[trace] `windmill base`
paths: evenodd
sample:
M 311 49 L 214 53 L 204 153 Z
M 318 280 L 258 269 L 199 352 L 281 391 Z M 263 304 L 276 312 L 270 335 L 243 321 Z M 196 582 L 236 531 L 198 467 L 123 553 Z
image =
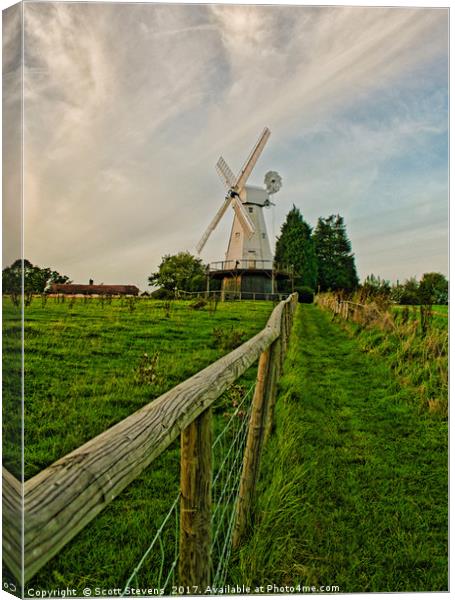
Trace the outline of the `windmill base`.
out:
M 231 295 L 238 298 L 249 299 L 266 299 L 276 291 L 274 283 L 272 279 L 272 272 L 268 273 L 246 274 L 240 274 L 223 277 L 221 284 L 222 297 L 228 299 Z
M 288 283 L 292 287 L 292 276 L 289 269 L 258 268 L 249 262 L 236 261 L 236 263 L 225 261 L 226 262 L 211 263 L 208 271 L 207 290 L 220 290 L 222 299 L 231 299 L 274 300 L 283 294 L 283 284 Z

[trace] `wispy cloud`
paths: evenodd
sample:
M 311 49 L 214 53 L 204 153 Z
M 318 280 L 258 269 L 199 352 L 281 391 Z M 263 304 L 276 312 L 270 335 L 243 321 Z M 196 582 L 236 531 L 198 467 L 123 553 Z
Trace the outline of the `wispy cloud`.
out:
M 447 11 L 403 8 L 321 8 L 271 6 L 38 3 L 25 3 L 26 43 L 25 101 L 26 115 L 26 250 L 30 260 L 57 267 L 81 282 L 91 276 L 106 282 L 135 282 L 144 287 L 147 275 L 157 266 L 163 254 L 193 248 L 222 199 L 223 189 L 212 166 L 221 152 L 236 171 L 265 124 L 273 130 L 271 139 L 251 179 L 260 183 L 266 170 L 273 168 L 283 173 L 284 185 L 268 218 L 275 231 L 294 202 L 313 225 L 318 216 L 340 211 L 346 218 L 362 276 L 373 270 L 389 277 L 412 275 L 419 263 L 371 252 L 361 232 L 385 239 L 396 218 L 408 226 L 408 247 L 417 255 L 424 253 L 412 234 L 419 231 L 419 213 L 411 208 L 429 201 L 437 214 L 434 269 L 445 270 L 446 240 L 440 236 L 447 196 Z M 226 217 L 207 245 L 204 259 L 222 259 L 231 222 Z

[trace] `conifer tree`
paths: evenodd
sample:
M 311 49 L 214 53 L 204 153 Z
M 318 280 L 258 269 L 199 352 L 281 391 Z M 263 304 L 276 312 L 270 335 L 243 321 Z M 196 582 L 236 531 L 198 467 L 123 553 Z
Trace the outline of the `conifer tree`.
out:
M 281 233 L 277 240 L 275 255 L 275 264 L 289 266 L 293 265 L 294 271 L 294 281 L 297 286 L 307 286 L 314 290 L 316 289 L 317 275 L 317 266 L 316 257 L 311 227 L 305 222 L 299 209 L 294 205 L 287 217 L 281 228 Z
M 332 215 L 327 218 L 319 218 L 313 236 L 318 268 L 318 279 L 317 284 L 321 291 L 333 290 L 342 290 L 351 291 L 357 287 L 359 282 L 356 270 L 354 258 L 350 241 L 347 236 L 346 229 L 343 219 L 340 215 Z

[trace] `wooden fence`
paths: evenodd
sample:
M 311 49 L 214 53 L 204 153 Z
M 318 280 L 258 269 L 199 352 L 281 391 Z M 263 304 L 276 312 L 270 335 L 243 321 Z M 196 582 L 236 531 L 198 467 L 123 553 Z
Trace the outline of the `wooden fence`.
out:
M 277 384 L 288 343 L 297 296 L 293 294 L 275 307 L 264 329 L 241 346 L 54 463 L 29 480 L 23 486 L 9 473 L 3 470 L 3 542 L 5 562 L 18 581 L 27 581 L 54 556 L 181 434 L 180 581 L 182 585 L 206 585 L 210 576 L 211 456 L 211 407 L 215 400 L 259 358 L 257 380 L 253 400 L 239 493 L 233 539 L 234 545 L 238 545 L 247 531 L 251 519 L 254 493 L 259 471 L 261 450 L 272 423 Z M 20 524 L 22 502 L 24 506 L 24 569 L 23 578 L 20 545 Z
M 372 305 L 365 305 L 341 299 L 334 294 L 328 293 L 323 294 L 318 294 L 315 299 L 315 303 L 330 310 L 344 319 L 349 320 L 357 321 L 366 310 L 374 311 L 378 316 L 381 311 Z
M 324 293 L 316 296 L 315 301 L 317 304 L 327 309 L 347 321 L 354 321 L 362 326 L 377 325 L 383 329 L 392 331 L 400 318 L 401 323 L 406 322 L 410 319 L 414 322 L 414 326 L 418 328 L 418 321 L 420 321 L 420 332 L 423 337 L 431 330 L 433 318 L 448 318 L 447 314 L 432 310 L 432 305 L 424 305 L 402 306 L 394 304 L 390 304 L 382 307 L 377 305 L 374 301 L 366 304 L 361 304 L 350 301 L 344 300 L 337 294 L 331 293 Z M 411 314 L 409 308 L 413 309 Z

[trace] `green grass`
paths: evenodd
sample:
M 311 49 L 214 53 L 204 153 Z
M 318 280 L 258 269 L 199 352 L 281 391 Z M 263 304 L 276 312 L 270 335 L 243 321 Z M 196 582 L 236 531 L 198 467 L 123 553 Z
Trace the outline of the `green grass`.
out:
M 420 410 L 413 382 L 393 374 L 393 353 L 380 352 L 387 344 L 385 331 L 363 331 L 332 320 L 331 315 L 312 306 L 299 306 L 277 404 L 275 431 L 265 449 L 258 501 L 257 521 L 253 536 L 236 556 L 229 573 L 229 582 L 247 585 L 338 585 L 342 592 L 377 591 L 424 591 L 447 590 L 447 423 L 436 414 Z M 96 300 L 59 304 L 50 299 L 44 307 L 37 298 L 26 310 L 26 464 L 27 478 L 221 356 L 228 350 L 217 345 L 213 330 L 243 329 L 245 340 L 262 328 L 271 312 L 271 303 L 248 302 L 219 304 L 216 314 L 191 309 L 188 302 L 176 302 L 167 318 L 165 303 L 142 299 L 131 312 L 127 302 L 114 301 L 103 306 Z M 147 547 L 178 490 L 179 453 L 177 441 L 29 582 L 26 589 L 76 587 L 80 593 L 84 587 L 121 588 Z M 7 298 L 4 302 L 4 333 L 5 359 L 20 375 L 20 317 Z M 160 555 L 157 548 L 142 567 L 138 584 L 154 587 Z M 216 405 L 215 429 L 219 430 L 232 401 L 227 395 Z M 6 381 L 6 406 L 17 407 L 17 377 Z M 138 374 L 145 351 L 150 358 L 159 353 L 156 369 Z M 417 362 L 415 339 L 409 346 L 405 360 Z M 172 525 L 165 535 L 166 545 L 172 549 L 175 529 Z M 14 467 L 13 449 L 6 438 L 7 458 Z M 245 382 L 254 379 L 254 370 L 250 370 Z M 16 431 L 8 420 L 9 435 Z
M 356 340 L 331 319 L 331 315 L 313 306 L 299 305 L 277 403 L 275 432 L 266 448 L 261 475 L 256 523 L 251 539 L 239 552 L 231 568 L 230 579 L 251 585 L 338 585 L 341 592 L 429 591 L 447 590 L 447 422 L 417 408 L 411 388 L 403 387 L 392 374 L 386 359 L 361 350 Z
M 217 343 L 212 330 L 222 329 L 226 338 L 233 329 L 240 331 L 239 341 L 245 341 L 264 327 L 273 305 L 267 302 L 221 303 L 212 315 L 207 308 L 194 311 L 186 301 L 173 302 L 170 317 L 166 317 L 165 303 L 140 299 L 132 312 L 127 301 L 116 300 L 103 306 L 96 300 L 57 303 L 51 298 L 43 308 L 40 298 L 35 298 L 30 307 L 25 308 L 25 479 L 29 478 L 62 456 L 84 443 L 225 354 L 229 350 Z M 20 338 L 13 336 L 20 328 L 20 316 L 6 298 L 3 331 L 7 345 L 4 350 L 7 358 L 12 350 L 20 351 Z M 138 371 L 145 354 L 151 359 L 158 352 L 154 379 L 141 377 Z
M 447 315 L 448 313 L 448 305 L 433 305 L 432 308 L 433 311 L 441 314 L 442 315 Z
M 419 307 L 413 307 L 408 313 L 394 309 L 390 312 L 381 313 L 369 323 L 340 321 L 340 325 L 356 338 L 361 349 L 383 359 L 402 384 L 413 391 L 413 402 L 423 411 L 427 411 L 446 418 L 448 414 L 448 330 L 447 312 L 442 311 L 440 318 L 437 313 L 432 315 L 425 331 L 423 330 Z
M 21 474 L 22 451 L 22 406 L 20 400 L 22 393 L 22 350 L 21 339 L 22 335 L 21 318 L 21 308 L 13 305 L 9 298 L 3 297 L 3 304 L 2 369 L 2 441 L 3 463 L 17 478 Z
M 448 305 L 432 305 L 431 309 L 432 313 L 432 326 L 441 329 L 447 329 L 448 325 Z M 391 307 L 392 313 L 402 314 L 404 310 L 408 312 L 410 320 L 419 321 L 420 319 L 420 305 L 395 305 Z
M 129 302 L 118 300 L 102 304 L 97 300 L 58 303 L 51 299 L 43 306 L 39 297 L 25 311 L 25 474 L 28 479 L 65 454 L 79 446 L 227 353 L 229 349 L 224 343 L 234 331 L 240 331 L 236 342 L 246 341 L 263 328 L 273 307 L 271 302 L 228 302 L 218 304 L 216 312 L 191 309 L 191 302 L 173 301 L 169 317 L 165 302 L 142 300 L 135 302 L 131 311 Z M 136 480 L 27 584 L 27 588 L 75 587 L 81 592 L 84 586 L 122 587 L 147 547 L 178 491 L 179 465 L 179 446 L 177 440 Z M 20 316 L 8 298 L 4 298 L 3 328 L 6 357 L 20 356 Z M 230 403 L 230 396 L 223 396 L 215 407 L 215 432 L 224 424 Z M 141 584 L 154 585 L 158 558 L 155 552 L 144 566 Z M 6 466 L 14 470 L 15 449 L 7 440 L 14 431 L 10 428 L 5 436 Z M 10 384 L 6 386 L 7 406 L 19 405 L 18 388 Z M 150 365 L 155 352 L 159 354 L 155 369 L 140 371 L 140 364 Z M 242 381 L 246 384 L 255 378 L 252 368 Z M 225 336 L 213 335 L 213 329 L 222 329 Z M 172 528 L 167 534 L 171 546 Z

